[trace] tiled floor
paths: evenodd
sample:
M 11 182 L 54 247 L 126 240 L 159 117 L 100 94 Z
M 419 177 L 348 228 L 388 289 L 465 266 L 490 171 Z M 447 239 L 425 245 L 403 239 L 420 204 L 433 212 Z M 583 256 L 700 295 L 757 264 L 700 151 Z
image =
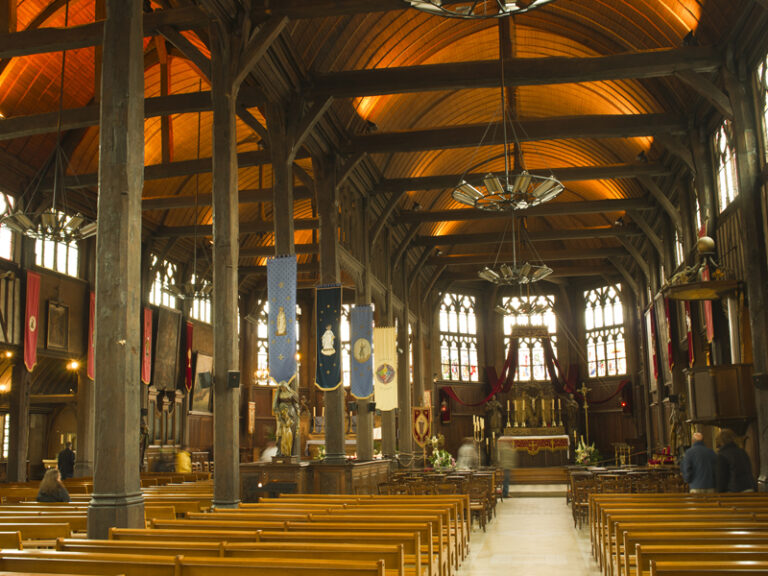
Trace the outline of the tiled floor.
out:
M 570 509 L 563 498 L 543 497 L 526 497 L 522 498 L 508 498 L 497 504 L 497 516 L 488 526 L 485 534 L 477 526 L 471 534 L 470 553 L 456 576 L 567 576 L 599 576 L 600 572 L 591 556 L 588 528 L 574 529 Z

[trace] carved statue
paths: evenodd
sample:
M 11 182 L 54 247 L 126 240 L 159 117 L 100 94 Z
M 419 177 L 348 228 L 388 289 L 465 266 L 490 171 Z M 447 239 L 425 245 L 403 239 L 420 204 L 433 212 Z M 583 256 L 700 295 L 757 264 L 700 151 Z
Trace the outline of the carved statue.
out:
M 579 415 L 579 406 L 573 395 L 568 393 L 568 397 L 565 401 L 564 412 L 565 424 L 569 435 L 572 436 L 574 431 L 578 431 Z
M 503 409 L 501 404 L 497 399 L 496 394 L 485 404 L 486 421 L 487 419 L 489 433 L 495 433 L 496 436 L 501 436 L 503 425 Z
M 278 383 L 278 387 L 275 393 L 272 408 L 276 418 L 276 437 L 278 441 L 278 456 L 288 457 L 292 455 L 293 449 L 293 441 L 295 436 L 299 418 L 298 401 L 298 394 L 288 382 L 283 381 Z

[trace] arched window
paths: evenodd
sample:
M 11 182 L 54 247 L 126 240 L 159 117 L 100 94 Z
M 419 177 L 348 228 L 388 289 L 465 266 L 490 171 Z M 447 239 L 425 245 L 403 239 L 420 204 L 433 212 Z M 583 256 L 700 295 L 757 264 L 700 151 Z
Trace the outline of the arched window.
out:
M 724 120 L 715 136 L 715 156 L 717 175 L 719 209 L 721 212 L 735 199 L 739 192 L 736 168 L 736 163 L 735 144 L 733 134 L 733 128 L 730 121 Z
M 477 341 L 477 331 L 475 311 L 476 300 L 474 296 L 451 293 L 445 293 L 439 314 L 441 355 L 441 372 L 443 380 L 470 382 L 478 382 Z
M 621 286 L 617 284 L 586 291 L 584 295 L 586 303 L 585 320 L 587 351 L 588 374 L 589 378 L 624 375 L 627 371 L 627 367 L 624 334 L 624 323 L 623 308 L 621 300 Z
M 157 256 L 152 255 L 151 262 L 151 269 L 156 271 L 150 291 L 149 300 L 151 304 L 171 308 L 177 308 L 177 297 L 171 290 L 171 286 L 175 286 L 176 282 L 177 269 L 176 265 L 166 261 L 159 262 Z
M 553 349 L 556 353 L 557 339 L 556 335 L 557 325 L 554 309 L 555 299 L 554 295 L 535 295 L 526 296 L 502 297 L 502 305 L 506 311 L 504 316 L 503 323 L 505 354 L 509 347 L 512 332 L 515 326 L 544 326 L 550 336 Z M 518 366 L 515 376 L 515 381 L 521 382 L 540 381 L 548 380 L 548 376 L 544 359 L 544 351 L 541 338 L 525 336 L 518 338 Z

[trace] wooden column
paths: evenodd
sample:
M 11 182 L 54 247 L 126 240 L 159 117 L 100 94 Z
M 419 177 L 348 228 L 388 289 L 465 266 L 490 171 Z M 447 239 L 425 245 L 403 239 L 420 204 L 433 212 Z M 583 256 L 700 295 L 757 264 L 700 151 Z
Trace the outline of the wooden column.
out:
M 335 163 L 332 158 L 312 157 L 316 184 L 319 227 L 319 236 L 320 284 L 337 284 L 340 279 L 340 273 L 338 251 L 338 215 L 339 207 Z M 326 462 L 337 463 L 346 461 L 344 427 L 344 390 L 342 385 L 335 390 L 324 393 L 325 407 L 325 436 Z
M 362 257 L 363 270 L 360 289 L 357 294 L 357 305 L 370 305 L 372 300 L 371 291 L 371 280 L 370 255 L 371 249 L 369 232 L 371 225 L 371 217 L 368 198 L 366 196 L 361 202 L 362 230 Z M 359 461 L 370 461 L 373 457 L 373 416 L 374 412 L 369 409 L 369 403 L 374 402 L 374 397 L 357 401 L 357 428 L 356 432 L 357 450 L 357 457 Z
M 7 463 L 7 482 L 27 482 L 27 464 L 29 435 L 30 381 L 30 375 L 24 366 L 23 354 L 15 357 L 12 369 L 12 378 L 9 402 L 10 421 L 9 426 L 9 449 Z
M 275 230 L 275 255 L 285 256 L 295 254 L 294 239 L 294 213 L 293 200 L 294 192 L 293 169 L 293 158 L 295 154 L 290 133 L 290 121 L 284 107 L 274 103 L 268 103 L 265 108 L 270 137 L 270 154 L 272 162 L 273 176 L 273 214 Z
M 381 443 L 383 456 L 387 458 L 394 458 L 396 454 L 396 419 L 394 410 L 390 410 L 381 412 L 381 425 L 382 439 Z M 387 230 L 385 245 L 385 252 L 384 257 L 386 262 L 390 263 L 386 270 L 386 290 L 385 294 L 386 302 L 386 326 L 394 326 L 394 307 L 392 299 L 393 290 L 392 273 L 393 266 L 391 262 L 392 255 L 391 250 L 392 245 L 391 230 Z
M 724 79 L 734 113 L 733 119 L 739 187 L 738 201 L 742 212 L 741 242 L 744 249 L 745 267 L 749 272 L 746 276 L 746 282 L 753 354 L 753 372 L 758 420 L 757 424 L 760 462 L 759 481 L 761 490 L 768 490 L 768 264 L 765 251 L 765 232 L 763 225 L 759 161 L 757 141 L 757 124 L 752 107 L 753 100 L 745 83 L 740 81 L 731 70 L 724 69 Z
M 76 412 L 77 416 L 77 456 L 73 474 L 75 478 L 89 477 L 93 475 L 94 448 L 94 420 L 95 414 L 94 391 L 94 382 L 87 377 L 87 362 L 81 364 L 77 374 Z
M 141 244 L 141 196 L 143 184 L 144 149 L 144 107 L 143 24 L 142 3 L 137 1 L 108 0 L 104 32 L 100 122 L 100 138 L 95 327 L 95 451 L 93 496 L 88 511 L 88 538 L 106 538 L 110 527 L 144 527 L 144 507 L 139 478 L 140 366 L 141 335 L 140 328 L 140 293 L 141 251 L 135 248 Z
M 213 336 L 214 422 L 214 461 L 215 467 L 213 503 L 215 507 L 236 507 L 239 502 L 239 387 L 229 387 L 230 372 L 239 370 L 237 322 L 239 238 L 239 221 L 237 183 L 236 103 L 237 87 L 234 83 L 232 62 L 238 55 L 234 35 L 215 22 L 211 27 L 213 130 L 213 183 L 212 198 L 213 222 L 213 283 L 212 316 L 214 329 Z
M 398 449 L 401 466 L 410 467 L 412 463 L 413 448 L 412 435 L 412 407 L 410 378 L 408 328 L 409 323 L 408 280 L 408 272 L 407 251 L 402 256 L 403 260 L 401 265 L 403 306 L 399 320 L 398 327 L 398 407 L 399 414 L 398 427 L 399 436 Z
M 711 157 L 708 146 L 708 138 L 702 127 L 695 127 L 690 133 L 690 143 L 696 172 L 694 177 L 695 188 L 700 210 L 702 223 L 706 222 L 713 223 L 716 217 L 717 205 L 714 178 L 714 169 L 711 162 Z
M 17 32 L 17 8 L 18 0 L 0 0 L 0 34 L 8 34 Z

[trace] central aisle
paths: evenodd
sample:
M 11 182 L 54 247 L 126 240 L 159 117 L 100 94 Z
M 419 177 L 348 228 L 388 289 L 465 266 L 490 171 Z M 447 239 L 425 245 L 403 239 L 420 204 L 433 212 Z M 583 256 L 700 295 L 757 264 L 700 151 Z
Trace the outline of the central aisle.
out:
M 508 498 L 497 503 L 497 516 L 488 526 L 485 534 L 477 526 L 471 533 L 470 554 L 456 576 L 499 576 L 509 574 L 525 576 L 599 576 L 600 572 L 590 553 L 589 530 L 585 527 L 580 531 L 574 529 L 570 507 L 566 505 L 564 497 L 528 497 L 524 498 Z

